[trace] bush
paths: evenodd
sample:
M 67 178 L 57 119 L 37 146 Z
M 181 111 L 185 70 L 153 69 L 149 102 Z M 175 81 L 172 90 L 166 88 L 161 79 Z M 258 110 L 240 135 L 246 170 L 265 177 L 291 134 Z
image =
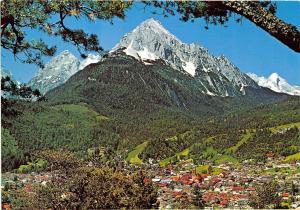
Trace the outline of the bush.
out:
M 46 168 L 48 163 L 46 160 L 41 159 L 37 159 L 34 164 L 34 169 L 37 170 L 42 170 Z
M 28 173 L 32 171 L 33 169 L 32 165 L 21 165 L 17 170 L 18 173 Z
M 51 170 L 60 170 L 63 172 L 68 172 L 72 169 L 78 168 L 81 164 L 79 160 L 75 157 L 73 153 L 66 151 L 46 150 L 42 150 L 44 151 L 39 151 L 33 154 L 33 157 L 37 158 L 39 161 L 37 162 L 39 166 L 46 166 Z M 45 161 L 47 162 L 42 162 Z
M 28 162 L 27 165 L 21 165 L 17 170 L 18 173 L 28 173 L 34 171 L 40 171 L 46 168 L 46 167 L 48 163 L 46 160 L 40 159 L 35 160 L 37 161 L 32 162 Z
M 35 209 L 118 209 L 122 208 L 131 209 L 145 209 L 153 208 L 153 205 L 156 201 L 156 189 L 150 184 L 144 184 L 143 180 L 144 178 L 143 174 L 135 174 L 130 176 L 121 172 L 114 171 L 109 168 L 83 167 L 74 171 L 71 177 L 63 184 L 60 182 L 50 184 L 40 188 L 37 192 L 37 196 L 33 203 Z

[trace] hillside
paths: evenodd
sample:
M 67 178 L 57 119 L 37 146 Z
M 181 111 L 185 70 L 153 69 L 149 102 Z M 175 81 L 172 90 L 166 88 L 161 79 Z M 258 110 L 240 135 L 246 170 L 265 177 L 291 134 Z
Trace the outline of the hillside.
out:
M 160 104 L 152 104 L 153 107 L 149 106 L 148 112 L 142 113 L 142 110 L 118 109 L 107 103 L 108 107 L 102 111 L 99 107 L 95 110 L 95 104 L 89 104 L 81 102 L 74 104 L 46 102 L 38 102 L 34 103 L 24 102 L 13 103 L 9 109 L 18 115 L 14 116 L 2 115 L 2 125 L 8 132 L 9 136 L 17 142 L 18 156 L 14 157 L 15 164 L 5 165 L 13 160 L 3 161 L 4 167 L 15 167 L 22 162 L 23 158 L 34 151 L 42 149 L 59 149 L 64 148 L 82 155 L 90 148 L 102 146 L 122 155 L 125 160 L 130 151 L 137 150 L 132 154 L 138 163 L 149 158 L 160 159 L 168 158 L 189 148 L 189 155 L 200 146 L 201 152 L 212 146 L 217 154 L 230 155 L 241 160 L 247 158 L 262 158 L 267 151 L 271 150 L 278 154 L 291 154 L 297 151 L 299 141 L 299 132 L 291 130 L 283 134 L 277 134 L 277 130 L 299 126 L 300 118 L 300 101 L 297 96 L 274 104 L 264 105 L 253 108 L 248 108 L 223 115 L 198 116 L 177 107 L 175 102 L 172 109 Z M 137 146 L 148 141 L 140 151 Z M 196 161 L 199 157 L 193 157 Z M 131 161 L 131 157 L 126 159 Z

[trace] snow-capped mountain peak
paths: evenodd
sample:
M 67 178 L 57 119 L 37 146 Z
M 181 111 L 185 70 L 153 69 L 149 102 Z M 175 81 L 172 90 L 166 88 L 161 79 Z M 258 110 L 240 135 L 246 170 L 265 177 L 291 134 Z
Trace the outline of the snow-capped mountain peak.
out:
M 64 50 L 64 51 L 47 63 L 44 68 L 40 68 L 38 74 L 43 74 L 52 75 L 63 72 L 61 67 L 66 65 L 71 68 L 65 68 L 63 69 L 67 71 L 63 71 L 64 73 L 68 73 L 67 72 L 72 74 L 76 72 L 77 71 L 76 68 L 72 68 L 73 67 L 74 67 L 78 64 L 79 60 L 70 52 L 68 50 Z
M 160 21 L 153 19 L 155 18 L 151 18 L 143 22 L 136 28 L 132 31 L 134 32 L 139 29 L 139 30 L 143 29 L 144 30 L 150 30 L 155 33 L 159 35 L 165 34 L 164 35 L 172 37 L 172 38 L 181 43 L 181 42 L 177 37 L 172 34 L 166 29 L 162 26 L 161 22 L 158 22 Z
M 44 68 L 40 68 L 35 76 L 29 81 L 28 85 L 34 88 L 39 89 L 41 93 L 45 93 L 49 90 L 54 88 L 62 84 L 74 74 L 78 71 L 80 63 L 80 62 L 72 53 L 67 50 L 66 50 L 62 52 L 57 56 L 52 59 L 46 64 Z
M 257 82 L 258 85 L 264 87 L 266 87 L 276 92 L 285 93 L 289 94 L 290 95 L 299 95 L 300 97 L 300 86 L 294 86 L 289 84 L 287 80 L 283 78 L 276 73 L 272 73 L 269 77 L 257 76 L 256 74 L 252 73 L 247 73 L 247 75 Z
M 160 43 L 164 40 L 172 42 L 176 42 L 178 44 L 182 44 L 180 40 L 178 39 L 162 26 L 160 22 L 152 18 L 143 22 L 138 26 L 131 32 L 125 34 L 118 44 L 110 51 L 113 52 L 122 47 L 127 47 L 124 51 L 126 54 L 135 57 L 136 59 L 144 61 L 145 64 L 149 64 L 145 60 L 155 60 L 161 58 L 154 53 L 160 46 L 155 47 L 151 45 L 151 42 L 159 39 Z
M 67 49 L 60 53 L 60 54 L 53 58 L 46 64 L 44 68 L 40 68 L 35 76 L 29 81 L 28 85 L 36 89 L 39 89 L 41 93 L 45 93 L 50 90 L 64 83 L 73 75 L 80 70 L 81 70 L 91 63 L 95 63 L 100 61 L 101 57 L 100 55 L 95 55 L 89 54 L 85 60 L 81 61 Z
M 242 87 L 251 86 L 257 88 L 259 87 L 252 79 L 243 73 L 224 56 L 216 57 L 210 54 L 206 48 L 194 43 L 190 44 L 186 44 L 182 42 L 167 30 L 162 25 L 158 20 L 150 19 L 143 22 L 132 31 L 124 35 L 120 41 L 110 52 L 111 54 L 118 50 L 123 50 L 128 55 L 132 56 L 148 65 L 151 64 L 146 60 L 153 60 L 162 59 L 173 68 L 182 72 L 190 76 L 196 80 L 199 80 L 203 87 L 201 87 L 205 93 L 212 95 L 227 96 L 233 96 L 245 93 Z

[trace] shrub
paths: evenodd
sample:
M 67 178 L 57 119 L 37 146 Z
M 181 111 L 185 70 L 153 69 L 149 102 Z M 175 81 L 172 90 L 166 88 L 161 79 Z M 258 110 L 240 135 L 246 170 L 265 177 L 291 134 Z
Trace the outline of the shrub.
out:
M 28 173 L 34 171 L 40 171 L 46 168 L 47 164 L 48 164 L 46 160 L 40 159 L 35 160 L 37 161 L 32 162 L 28 162 L 27 165 L 21 165 L 17 170 L 18 173 Z
M 37 159 L 34 164 L 34 169 L 37 170 L 42 170 L 46 168 L 48 163 L 46 160 L 41 159 Z
M 70 169 L 74 169 L 80 166 L 80 161 L 75 157 L 73 153 L 66 151 L 46 150 L 42 150 L 44 151 L 39 151 L 34 154 L 33 156 L 39 160 L 38 162 L 38 166 L 45 165 L 51 170 L 60 170 L 64 172 L 70 172 Z M 40 161 L 43 160 L 47 162 Z
M 21 165 L 17 170 L 18 173 L 28 173 L 32 171 L 33 169 L 32 165 Z
M 266 208 L 271 207 L 278 208 L 281 200 L 281 196 L 280 198 L 278 194 L 278 189 L 279 187 L 277 183 L 273 182 L 270 182 L 263 185 L 260 185 L 256 187 L 256 195 L 252 195 L 249 197 L 250 205 L 251 207 L 260 209 L 261 208 Z
M 122 208 L 131 209 L 145 209 L 153 208 L 153 205 L 156 201 L 156 189 L 150 184 L 144 184 L 143 180 L 144 178 L 143 174 L 128 175 L 121 172 L 115 171 L 109 168 L 84 167 L 76 169 L 70 178 L 63 184 L 55 182 L 46 186 L 40 188 L 37 192 L 37 198 L 33 201 L 34 208 L 39 209 L 117 209 Z

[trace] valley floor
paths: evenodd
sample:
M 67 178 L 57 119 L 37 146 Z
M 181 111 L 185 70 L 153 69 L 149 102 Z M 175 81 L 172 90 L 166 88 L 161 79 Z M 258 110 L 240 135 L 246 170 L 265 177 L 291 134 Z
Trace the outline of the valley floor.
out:
M 226 163 L 218 165 L 212 165 L 196 166 L 191 161 L 183 160 L 166 167 L 161 167 L 157 164 L 128 165 L 124 167 L 131 171 L 133 167 L 147 169 L 147 174 L 144 183 L 152 183 L 158 188 L 157 201 L 159 208 L 163 209 L 209 207 L 220 208 L 239 208 L 248 209 L 251 202 L 255 202 L 255 197 L 259 193 L 266 193 L 262 191 L 258 191 L 257 186 L 266 186 L 271 182 L 278 182 L 276 192 L 280 200 L 279 204 L 281 208 L 299 208 L 300 204 L 300 161 L 294 161 L 291 163 L 285 162 L 283 158 L 277 158 L 269 157 L 266 163 L 251 164 L 251 160 L 247 160 L 238 165 Z M 57 170 L 50 172 L 35 172 L 24 174 L 8 172 L 2 175 L 2 190 L 4 196 L 8 196 L 8 199 L 16 203 L 11 196 L 14 192 L 22 191 L 29 195 L 34 195 L 33 189 L 39 185 L 47 185 L 55 178 L 60 177 Z M 2 204 L 3 209 L 11 209 L 12 205 L 10 202 Z M 270 203 L 267 207 L 274 208 L 274 204 Z

